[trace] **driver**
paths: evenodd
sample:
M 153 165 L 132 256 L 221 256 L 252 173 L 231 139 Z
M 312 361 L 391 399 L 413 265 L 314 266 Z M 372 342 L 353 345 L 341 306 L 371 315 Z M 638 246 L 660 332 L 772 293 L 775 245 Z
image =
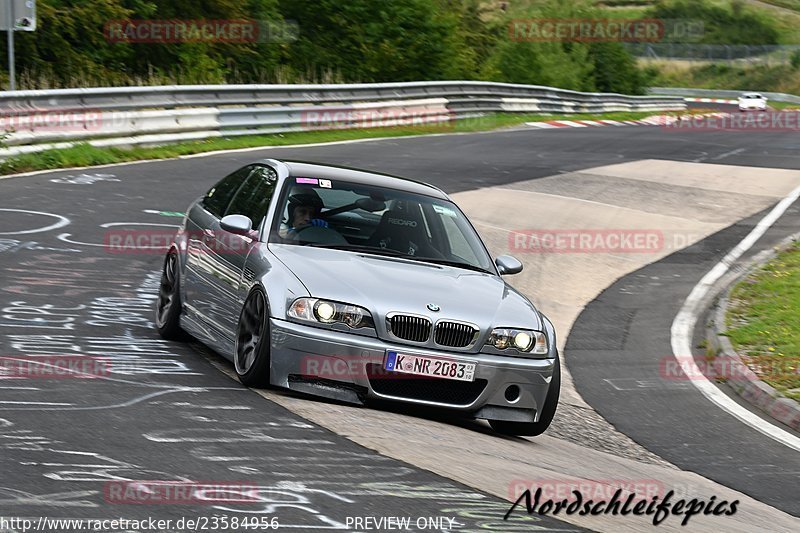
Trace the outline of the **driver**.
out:
M 281 236 L 285 238 L 295 239 L 299 231 L 307 227 L 312 226 L 328 228 L 329 226 L 328 222 L 320 218 L 321 210 L 323 206 L 323 202 L 313 190 L 311 191 L 305 191 L 293 194 L 288 199 L 288 216 L 287 223 L 281 225 Z

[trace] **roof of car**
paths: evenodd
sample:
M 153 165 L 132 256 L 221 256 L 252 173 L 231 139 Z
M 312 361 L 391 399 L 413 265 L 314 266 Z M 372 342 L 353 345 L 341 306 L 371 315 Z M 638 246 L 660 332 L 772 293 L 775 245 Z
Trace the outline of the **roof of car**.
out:
M 743 96 L 762 97 L 760 93 L 750 92 L 746 92 L 741 94 Z
M 371 171 L 309 162 L 280 160 L 289 168 L 290 176 L 318 178 L 334 180 L 342 180 L 355 183 L 374 185 L 433 197 L 441 199 L 448 199 L 447 195 L 438 188 L 426 183 L 414 180 Z

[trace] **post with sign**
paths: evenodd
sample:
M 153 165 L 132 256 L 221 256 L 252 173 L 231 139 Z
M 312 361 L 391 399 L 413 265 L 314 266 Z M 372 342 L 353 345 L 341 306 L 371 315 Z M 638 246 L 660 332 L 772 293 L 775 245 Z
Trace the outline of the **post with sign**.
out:
M 2 10 L 0 10 L 0 30 L 7 31 L 8 51 L 9 79 L 9 90 L 16 91 L 15 72 L 14 39 L 14 31 L 35 31 L 36 27 L 35 8 L 35 0 L 2 0 Z

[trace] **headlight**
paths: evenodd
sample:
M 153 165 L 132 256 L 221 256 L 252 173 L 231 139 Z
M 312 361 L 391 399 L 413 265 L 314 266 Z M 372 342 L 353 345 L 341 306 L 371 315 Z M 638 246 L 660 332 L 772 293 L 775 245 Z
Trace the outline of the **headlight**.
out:
M 542 355 L 546 355 L 548 352 L 547 340 L 543 332 L 528 330 L 522 330 L 510 328 L 495 328 L 486 343 L 500 350 L 504 350 L 510 347 L 515 349 L 521 352 Z
M 294 301 L 287 312 L 289 317 L 305 321 L 328 324 L 342 323 L 353 329 L 368 327 L 375 328 L 370 312 L 360 306 L 312 298 L 300 298 Z

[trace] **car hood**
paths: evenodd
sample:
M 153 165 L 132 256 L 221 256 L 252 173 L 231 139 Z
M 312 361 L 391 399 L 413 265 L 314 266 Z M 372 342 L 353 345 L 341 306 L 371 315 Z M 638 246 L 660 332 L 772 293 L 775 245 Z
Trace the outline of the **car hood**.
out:
M 497 276 L 458 268 L 390 257 L 337 250 L 289 245 L 271 245 L 270 250 L 307 288 L 311 296 L 360 305 L 382 318 L 391 311 L 429 316 L 433 321 L 442 318 L 471 322 L 483 329 L 490 327 L 521 327 L 542 330 L 541 318 L 531 303 Z M 431 312 L 427 307 L 429 303 L 440 307 L 439 312 Z

